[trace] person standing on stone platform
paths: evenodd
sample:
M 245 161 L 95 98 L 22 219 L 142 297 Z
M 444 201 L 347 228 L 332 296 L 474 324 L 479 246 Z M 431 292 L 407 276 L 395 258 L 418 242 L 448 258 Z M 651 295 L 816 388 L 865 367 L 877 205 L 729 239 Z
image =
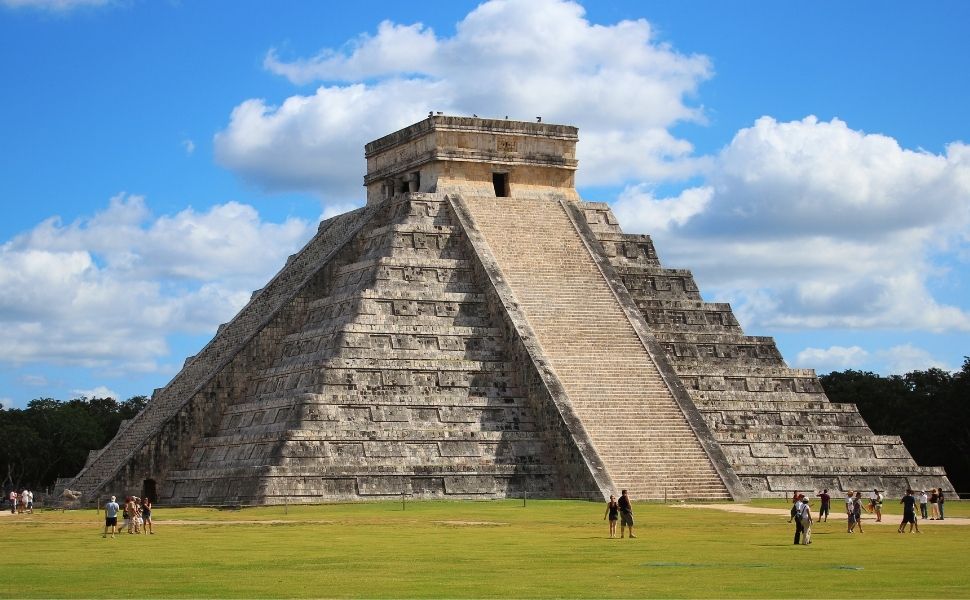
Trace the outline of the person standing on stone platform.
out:
M 816 494 L 820 499 L 819 517 L 818 518 L 819 522 L 825 521 L 827 522 L 827 518 L 830 512 L 831 497 L 828 493 L 827 489 L 825 489 L 820 493 Z
M 921 517 L 924 520 L 928 518 L 928 509 L 927 505 L 928 501 L 928 495 L 925 490 L 921 490 L 919 498 L 919 501 Z
M 629 527 L 629 536 L 631 539 L 636 537 L 634 534 L 634 521 L 633 517 L 632 504 L 628 495 L 628 491 L 625 489 L 621 491 L 621 496 L 618 501 L 618 505 L 620 513 L 621 531 L 621 540 L 624 536 L 624 532 L 625 528 Z
M 906 523 L 910 524 L 909 532 L 912 533 L 915 526 L 915 531 L 919 533 L 915 509 L 917 501 L 913 493 L 913 489 L 908 489 L 906 494 L 900 501 L 903 506 L 903 517 L 898 529 L 898 533 L 903 533 Z

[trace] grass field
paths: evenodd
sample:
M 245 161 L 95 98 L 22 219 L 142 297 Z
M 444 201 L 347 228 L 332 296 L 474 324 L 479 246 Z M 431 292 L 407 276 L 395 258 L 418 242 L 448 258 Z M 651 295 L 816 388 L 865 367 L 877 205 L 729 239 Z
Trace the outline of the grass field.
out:
M 490 502 L 442 502 L 382 503 L 251 508 L 237 511 L 156 508 L 156 536 L 119 535 L 116 539 L 101 539 L 102 515 L 91 510 L 0 517 L 3 560 L 0 569 L 0 596 L 14 598 L 49 597 L 221 597 L 438 597 L 461 598 L 524 597 L 645 597 L 970 598 L 970 573 L 963 570 L 970 552 L 970 526 L 923 522 L 921 535 L 896 534 L 899 512 L 887 516 L 885 525 L 864 521 L 865 534 L 846 535 L 844 521 L 816 524 L 812 546 L 794 546 L 786 515 L 742 514 L 655 504 L 636 505 L 638 539 L 608 539 L 602 504 L 577 501 L 498 501 Z M 970 502 L 947 502 L 947 517 L 970 517 Z M 753 506 L 786 508 L 785 501 L 756 501 Z

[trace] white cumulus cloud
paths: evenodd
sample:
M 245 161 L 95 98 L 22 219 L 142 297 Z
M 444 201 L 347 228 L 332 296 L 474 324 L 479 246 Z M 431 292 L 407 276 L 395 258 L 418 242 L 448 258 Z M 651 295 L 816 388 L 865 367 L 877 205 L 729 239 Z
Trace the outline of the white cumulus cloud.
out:
M 84 390 L 78 389 L 72 391 L 72 398 L 85 398 L 89 399 L 98 398 L 111 398 L 117 400 L 121 400 L 116 392 L 103 385 L 101 385 L 93 388 Z
M 841 346 L 832 346 L 828 348 L 808 348 L 799 352 L 792 366 L 796 367 L 813 368 L 820 373 L 850 369 L 857 369 L 869 359 L 869 352 L 858 346 L 845 347 Z
M 213 206 L 202 213 L 189 208 L 172 215 L 152 216 L 143 198 L 123 195 L 112 199 L 105 211 L 65 225 L 56 216 L 0 245 L 0 362 L 16 365 L 40 361 L 141 373 L 161 369 L 155 361 L 168 355 L 167 335 L 207 332 L 236 313 L 249 299 L 252 290 L 261 287 L 313 233 L 312 225 L 296 218 L 280 223 L 264 223 L 252 207 L 233 202 Z
M 942 154 L 904 149 L 892 137 L 858 131 L 837 119 L 825 123 L 813 117 L 787 123 L 764 117 L 741 131 L 709 164 L 705 185 L 670 199 L 657 199 L 633 189 L 616 201 L 629 231 L 652 233 L 666 265 L 693 268 L 707 297 L 733 301 L 745 326 L 787 328 L 897 328 L 930 331 L 970 331 L 970 315 L 965 309 L 935 300 L 929 283 L 948 274 L 933 262 L 942 252 L 954 257 L 965 255 L 970 239 L 970 149 L 962 143 L 952 142 Z
M 931 353 L 921 348 L 909 344 L 905 344 L 879 351 L 875 354 L 886 366 L 886 372 L 901 375 L 918 370 L 923 371 L 933 368 L 939 368 L 948 371 L 954 371 L 953 367 L 946 362 L 933 357 Z
M 32 9 L 56 13 L 65 13 L 80 8 L 105 6 L 113 3 L 112 0 L 0 0 L 0 4 L 15 9 Z
M 266 68 L 297 83 L 322 82 L 313 94 L 292 96 L 277 104 L 265 99 L 248 99 L 234 108 L 228 124 L 214 139 L 217 160 L 245 179 L 264 188 L 312 190 L 331 200 L 345 201 L 361 196 L 362 144 L 423 118 L 429 110 L 528 120 L 541 115 L 546 122 L 577 124 L 583 133 L 579 151 L 581 184 L 605 183 L 691 176 L 697 169 L 691 144 L 669 132 L 676 123 L 704 121 L 703 109 L 688 103 L 701 83 L 712 75 L 711 62 L 704 56 L 682 54 L 659 40 L 647 20 L 625 21 L 607 25 L 590 23 L 579 3 L 556 0 L 494 0 L 480 5 L 459 22 L 454 36 L 440 36 L 421 24 L 382 23 L 374 35 L 362 35 L 340 48 L 325 48 L 310 58 L 286 60 L 271 48 L 264 61 Z

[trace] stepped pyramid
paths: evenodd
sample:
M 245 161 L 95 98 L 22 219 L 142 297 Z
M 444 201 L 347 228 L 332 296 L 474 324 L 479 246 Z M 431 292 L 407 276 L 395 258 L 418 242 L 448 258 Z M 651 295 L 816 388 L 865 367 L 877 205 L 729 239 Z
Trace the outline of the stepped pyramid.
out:
M 649 236 L 623 234 L 608 204 L 582 201 L 574 189 L 576 129 L 568 126 L 437 115 L 367 144 L 367 206 L 321 222 L 317 235 L 193 358 L 101 451 L 93 451 L 81 473 L 58 486 L 82 491 L 91 503 L 103 495 L 144 494 L 172 504 L 277 503 L 411 496 L 433 498 L 569 497 L 600 498 L 627 488 L 635 498 L 739 499 L 789 494 L 793 490 L 951 487 L 942 468 L 917 466 L 897 436 L 874 436 L 853 406 L 829 403 L 813 371 L 788 368 L 770 338 L 745 336 L 727 304 L 703 302 L 689 271 L 662 268 Z

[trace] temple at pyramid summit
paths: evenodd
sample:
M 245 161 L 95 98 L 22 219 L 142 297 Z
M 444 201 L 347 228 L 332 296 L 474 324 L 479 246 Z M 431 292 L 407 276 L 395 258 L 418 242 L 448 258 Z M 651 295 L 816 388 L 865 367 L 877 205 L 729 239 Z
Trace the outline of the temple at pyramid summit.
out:
M 93 452 L 77 477 L 59 481 L 59 488 L 82 492 L 88 503 L 106 495 L 147 495 L 159 503 L 191 505 L 318 502 L 408 496 L 418 498 L 602 498 L 627 488 L 635 499 L 742 499 L 788 495 L 794 490 L 953 489 L 942 468 L 917 465 L 898 437 L 873 434 L 853 405 L 830 403 L 813 370 L 788 368 L 771 338 L 745 335 L 728 304 L 704 301 L 689 270 L 662 266 L 650 236 L 624 234 L 608 203 L 583 201 L 575 189 L 577 128 L 552 124 L 435 115 L 366 145 L 366 206 L 321 222 L 317 233 L 182 369 L 105 448 Z

